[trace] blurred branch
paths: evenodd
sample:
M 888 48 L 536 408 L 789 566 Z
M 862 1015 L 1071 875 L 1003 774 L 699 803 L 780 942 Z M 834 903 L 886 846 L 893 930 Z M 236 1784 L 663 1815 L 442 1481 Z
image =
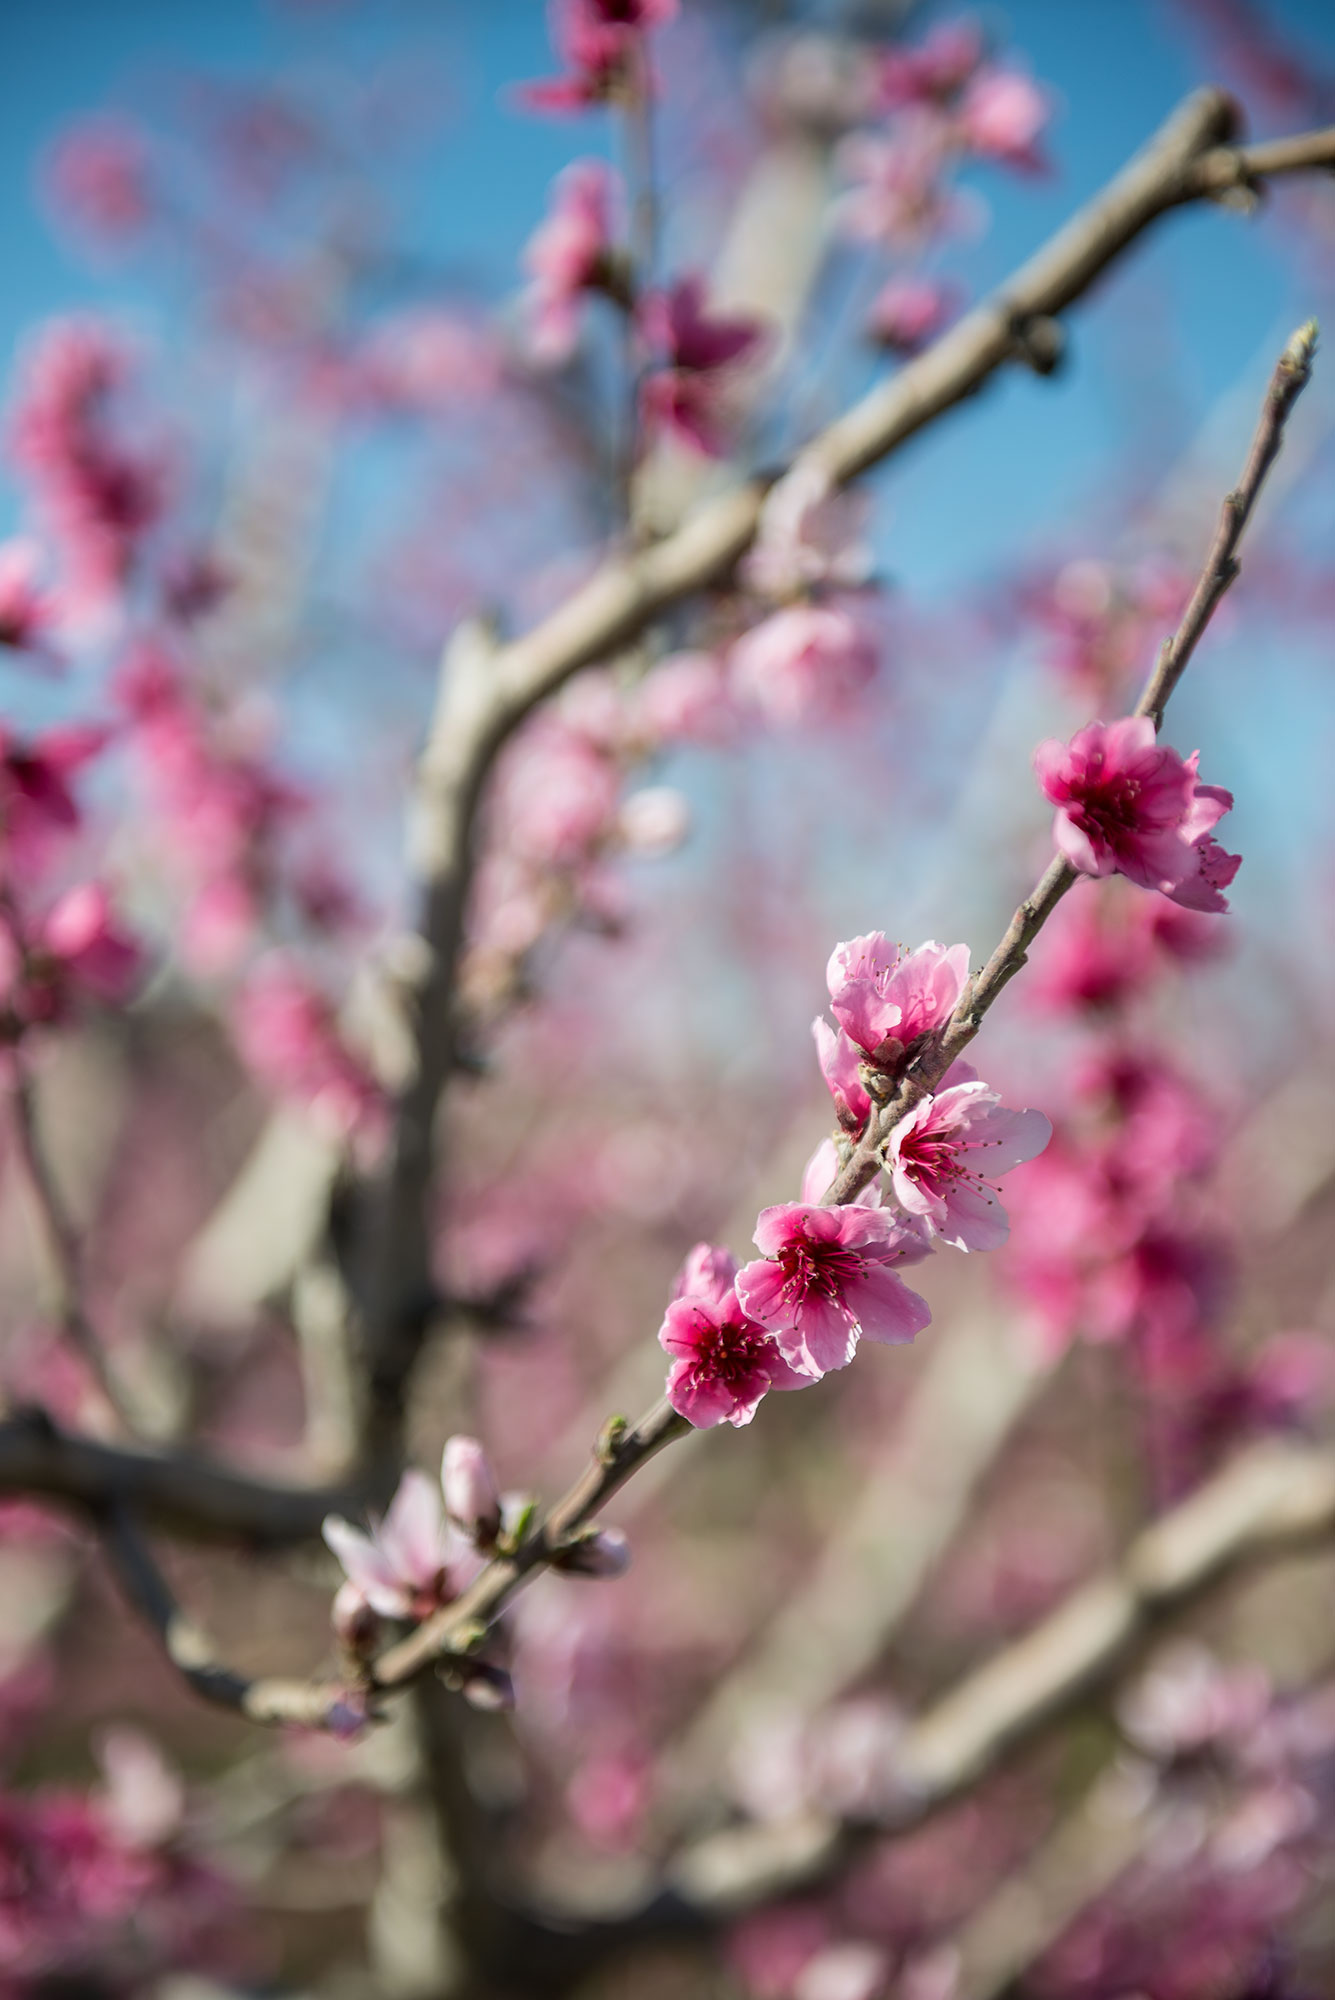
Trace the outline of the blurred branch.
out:
M 158 1452 L 111 1445 L 63 1432 L 42 1412 L 33 1409 L 0 1422 L 0 1494 L 36 1496 L 72 1505 L 91 1515 L 122 1504 L 185 1536 L 206 1539 L 224 1539 L 256 1546 L 279 1546 L 317 1539 L 326 1513 L 355 1510 L 359 1497 L 343 1487 L 301 1487 L 251 1478 L 183 1452 Z
M 908 1728 L 897 1747 L 893 1796 L 873 1821 L 835 1821 L 814 1814 L 800 1823 L 740 1827 L 707 1839 L 678 1858 L 672 1877 L 683 1896 L 723 1914 L 818 1884 L 832 1877 L 867 1840 L 911 1828 L 974 1788 L 1016 1747 L 1033 1740 L 1046 1726 L 1119 1670 L 1151 1631 L 1247 1562 L 1283 1555 L 1335 1533 L 1335 1454 L 1309 1446 L 1270 1443 L 1249 1449 L 1138 1537 L 1118 1565 L 1081 1587 L 1033 1630 L 974 1671 Z
M 18 1154 L 50 1248 L 55 1282 L 55 1308 L 60 1328 L 89 1369 L 110 1410 L 131 1435 L 138 1429 L 108 1356 L 94 1328 L 85 1303 L 81 1247 L 78 1230 L 66 1206 L 41 1139 L 31 1078 L 19 1053 L 13 1053 L 10 1098 Z

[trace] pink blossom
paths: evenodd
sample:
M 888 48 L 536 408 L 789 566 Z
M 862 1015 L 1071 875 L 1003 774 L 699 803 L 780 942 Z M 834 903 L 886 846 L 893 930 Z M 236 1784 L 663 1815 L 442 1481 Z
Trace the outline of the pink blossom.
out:
M 863 1129 L 871 1108 L 871 1101 L 858 1071 L 865 1054 L 842 1029 L 833 1030 L 822 1016 L 811 1023 L 821 1070 L 833 1098 L 839 1123 L 847 1130 L 858 1133 Z
M 919 111 L 902 116 L 891 135 L 856 132 L 840 143 L 836 161 L 850 186 L 836 203 L 835 218 L 845 233 L 859 241 L 882 243 L 910 251 L 959 221 L 964 212 L 959 199 L 948 190 L 944 177 L 949 157 L 949 126 L 933 112 Z
M 1045 795 L 1058 807 L 1053 832 L 1059 852 L 1078 871 L 1099 877 L 1118 872 L 1145 888 L 1158 890 L 1189 909 L 1222 911 L 1228 907 L 1221 892 L 1235 876 L 1241 858 L 1227 854 L 1210 835 L 1233 802 L 1231 793 L 1197 781 L 1197 752 L 1184 761 L 1171 747 L 1156 742 L 1154 726 L 1149 717 L 1128 717 L 1110 725 L 1094 723 L 1079 731 L 1068 746 L 1051 739 L 1038 746 L 1034 763 Z
M 748 1424 L 768 1390 L 808 1387 L 811 1371 L 800 1373 L 789 1366 L 767 1329 L 748 1316 L 735 1289 L 737 1266 L 727 1251 L 701 1242 L 687 1256 L 657 1337 L 672 1361 L 667 1380 L 667 1397 L 673 1408 L 697 1428 L 712 1427 L 725 1420 L 738 1427 Z
M 419 1621 L 456 1595 L 461 1581 L 451 1568 L 456 1552 L 449 1537 L 440 1487 L 419 1470 L 405 1471 L 385 1519 L 366 1534 L 335 1514 L 325 1518 L 322 1531 L 325 1541 L 341 1563 L 349 1580 L 372 1610 L 383 1617 Z
M 62 986 L 81 991 L 109 1005 L 124 1003 L 141 975 L 144 955 L 140 945 L 119 926 L 107 888 L 100 883 L 85 883 L 69 889 L 56 903 L 39 929 L 38 951 L 53 962 Z
M 720 456 L 724 449 L 724 405 L 733 370 L 744 357 L 754 358 L 765 337 L 763 324 L 753 316 L 713 314 L 705 309 L 704 282 L 697 274 L 681 278 L 670 290 L 648 293 L 638 310 L 640 333 L 660 364 L 647 375 L 642 392 L 643 413 L 650 426 L 670 431 L 706 455 Z
M 770 490 L 762 509 L 756 541 L 743 562 L 742 575 L 750 588 L 778 600 L 805 594 L 817 585 L 856 587 L 868 581 L 874 558 L 863 536 L 869 503 L 866 493 L 839 491 L 833 487 L 828 474 L 819 466 L 801 461 Z
M 614 1753 L 593 1756 L 582 1762 L 569 1782 L 566 1797 L 571 1817 L 586 1838 L 613 1850 L 632 1844 L 647 1809 L 652 1791 L 652 1766 L 644 1756 Z
M 56 610 L 55 600 L 39 588 L 37 581 L 41 560 L 40 550 L 35 542 L 24 538 L 16 538 L 0 543 L 0 645 L 37 653 L 44 652 L 43 636 L 53 621 Z
M 826 1137 L 810 1157 L 804 1170 L 800 1187 L 800 1200 L 803 1205 L 819 1206 L 835 1181 L 841 1164 L 839 1152 L 833 1139 Z M 882 1192 L 878 1181 L 873 1180 L 852 1199 L 855 1205 L 879 1209 L 882 1205 Z
M 976 25 L 965 19 L 939 24 L 916 46 L 893 45 L 880 55 L 879 90 L 881 104 L 888 110 L 898 110 L 912 104 L 949 102 L 968 81 L 982 60 L 983 50 L 982 38 Z
M 521 86 L 520 99 L 532 109 L 553 112 L 576 112 L 617 95 L 632 77 L 646 31 L 675 19 L 679 0 L 550 0 L 552 42 L 568 68 L 566 75 Z
M 914 354 L 937 334 L 955 309 L 957 291 L 947 283 L 924 276 L 908 274 L 892 277 L 877 293 L 868 312 L 867 327 L 872 339 L 900 354 Z
M 54 843 L 76 831 L 82 818 L 69 783 L 74 774 L 102 748 L 106 739 L 103 731 L 74 728 L 53 730 L 25 745 L 0 723 L 0 835 L 3 839 L 3 865 L 6 872 L 29 878 L 45 864 Z
M 151 216 L 153 205 L 145 141 L 138 128 L 121 118 L 102 115 L 84 119 L 65 132 L 52 147 L 45 163 L 45 181 L 54 205 L 80 229 L 109 243 L 137 235 Z
M 295 963 L 276 953 L 257 967 L 237 996 L 234 1008 L 235 1033 L 242 1056 L 263 1084 L 280 1097 L 305 1105 L 342 1139 L 376 1133 L 383 1113 L 381 1094 L 367 1069 L 344 1045 L 330 1004 Z
M 852 1043 L 878 1062 L 893 1063 L 922 1036 L 945 1024 L 963 995 L 968 977 L 969 949 L 966 944 L 947 948 L 932 940 L 907 953 L 876 932 L 837 945 L 827 965 L 827 977 L 832 1011 Z
M 447 1439 L 443 1452 L 441 1482 L 446 1514 L 450 1522 L 470 1541 L 479 1546 L 487 1546 L 495 1542 L 501 1526 L 501 1505 L 499 1492 L 484 1449 L 478 1440 L 464 1435 L 455 1435 Z
M 492 334 L 460 313 L 433 306 L 399 309 L 380 318 L 352 358 L 347 371 L 335 381 L 355 407 L 366 405 L 373 411 L 428 415 L 481 401 L 494 393 L 502 381 L 501 353 Z
M 1016 167 L 1034 170 L 1044 165 L 1038 141 L 1051 113 L 1047 94 L 1023 71 L 986 67 L 968 84 L 959 111 L 966 144 L 974 152 Z
M 712 744 L 726 742 L 736 730 L 737 716 L 723 665 L 716 655 L 700 651 L 683 651 L 669 655 L 647 672 L 637 691 L 637 718 L 640 729 L 655 743 L 691 742 Z
M 735 688 L 775 723 L 788 727 L 815 718 L 831 718 L 847 712 L 879 670 L 878 650 L 864 622 L 842 605 L 801 603 L 777 611 L 734 642 L 727 659 Z
M 1051 1139 L 1052 1125 L 1040 1111 L 1005 1109 L 997 1094 L 967 1072 L 969 1081 L 950 1081 L 968 1066 L 956 1065 L 947 1073 L 946 1086 L 920 1101 L 892 1132 L 888 1164 L 896 1200 L 912 1216 L 921 1217 L 933 1235 L 963 1250 L 991 1250 L 1006 1240 L 1010 1224 L 985 1173 L 1000 1174 L 1038 1155 Z
M 501 774 L 496 805 L 498 825 L 506 845 L 520 858 L 547 867 L 571 867 L 586 859 L 610 833 L 617 816 L 622 782 L 617 764 L 586 736 L 550 710 L 536 717 L 510 748 Z
M 622 842 L 631 852 L 647 856 L 661 856 L 674 852 L 688 837 L 691 826 L 690 806 L 684 795 L 674 787 L 659 785 L 643 788 L 631 793 L 622 803 L 617 817 L 616 830 Z
M 919 1263 L 929 1252 L 916 1223 L 862 1205 L 832 1208 L 784 1203 L 761 1211 L 753 1238 L 764 1255 L 739 1272 L 736 1290 L 745 1310 L 773 1333 L 780 1351 L 793 1368 L 812 1377 L 845 1366 L 853 1358 L 860 1335 L 877 1342 L 908 1342 L 931 1321 L 928 1305 L 905 1285 L 894 1266 Z
M 612 248 L 611 214 L 620 181 L 604 162 L 592 159 L 572 162 L 557 178 L 550 214 L 525 246 L 524 261 L 533 278 L 527 301 L 533 320 L 533 351 L 540 359 L 554 363 L 568 359 L 577 342 L 579 300 L 584 293 L 604 287 L 609 274 Z

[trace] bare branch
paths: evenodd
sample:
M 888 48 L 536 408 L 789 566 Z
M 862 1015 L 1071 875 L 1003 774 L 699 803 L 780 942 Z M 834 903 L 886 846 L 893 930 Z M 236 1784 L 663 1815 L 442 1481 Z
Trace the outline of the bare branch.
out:
M 316 1539 L 326 1513 L 352 1511 L 360 1502 L 346 1487 L 303 1487 L 251 1478 L 183 1452 L 160 1452 L 111 1445 L 61 1432 L 42 1411 L 32 1410 L 0 1422 L 0 1495 L 37 1495 L 95 1515 L 121 1504 L 177 1533 L 197 1539 L 223 1539 L 255 1546 L 282 1546 Z
M 1248 1450 L 1136 1539 L 1119 1565 L 1080 1588 L 1033 1630 L 980 1667 L 909 1727 L 898 1748 L 895 1796 L 874 1822 L 837 1822 L 813 1816 L 798 1825 L 748 1826 L 708 1839 L 681 1856 L 672 1877 L 687 1900 L 724 1914 L 826 1880 L 869 1838 L 910 1828 L 972 1789 L 1010 1753 L 1119 1671 L 1152 1630 L 1248 1561 L 1284 1554 L 1335 1533 L 1335 1455 L 1315 1448 L 1271 1443 Z

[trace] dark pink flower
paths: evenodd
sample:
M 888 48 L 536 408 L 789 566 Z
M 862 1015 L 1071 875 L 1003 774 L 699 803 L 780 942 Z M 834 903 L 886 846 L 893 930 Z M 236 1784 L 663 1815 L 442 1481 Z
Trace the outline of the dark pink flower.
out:
M 341 1139 L 376 1135 L 384 1113 L 382 1095 L 365 1065 L 344 1045 L 331 1004 L 296 964 L 276 953 L 258 966 L 236 998 L 234 1013 L 235 1030 L 240 1051 L 254 1073 L 276 1096 L 303 1104 Z
M 557 178 L 549 215 L 525 246 L 524 263 L 533 278 L 527 300 L 533 326 L 532 341 L 534 354 L 543 361 L 560 362 L 568 359 L 577 344 L 579 303 L 584 293 L 606 287 L 612 249 L 612 210 L 620 182 L 612 169 L 599 159 L 573 161 Z
M 906 1213 L 921 1218 L 934 1236 L 963 1250 L 987 1250 L 1001 1245 L 1009 1233 L 1009 1221 L 989 1178 L 1035 1157 L 1047 1146 L 1053 1131 L 1047 1116 L 1035 1110 L 1012 1111 L 1002 1105 L 998 1096 L 959 1063 L 946 1074 L 945 1087 L 921 1100 L 891 1134 L 888 1164 L 895 1197 Z M 967 1081 L 951 1081 L 963 1073 Z
M 883 108 L 896 111 L 912 104 L 949 102 L 969 80 L 983 59 L 983 42 L 978 27 L 969 20 L 958 20 L 939 24 L 916 46 L 891 45 L 880 56 L 879 95 Z
M 82 819 L 69 782 L 76 772 L 105 746 L 106 732 L 97 729 L 76 727 L 54 729 L 24 745 L 0 723 L 0 834 L 5 872 L 30 878 L 43 866 L 54 843 L 76 831 Z
M 660 365 L 648 374 L 642 390 L 643 415 L 651 426 L 669 430 L 705 454 L 719 457 L 724 449 L 724 404 L 732 370 L 744 357 L 754 358 L 766 335 L 762 323 L 752 316 L 712 314 L 705 309 L 703 280 L 697 274 L 681 278 L 669 291 L 649 293 L 639 307 L 640 332 Z
M 968 978 L 969 948 L 963 944 L 948 948 L 932 940 L 907 953 L 878 933 L 871 933 L 837 945 L 827 965 L 827 977 L 832 1011 L 851 1041 L 869 1057 L 882 1062 L 893 1062 L 922 1036 L 946 1022 L 961 998 Z
M 59 899 L 40 927 L 38 948 L 43 957 L 53 961 L 62 987 L 68 992 L 81 991 L 109 1005 L 124 1003 L 140 977 L 144 961 L 143 949 L 119 924 L 107 888 L 101 883 L 87 883 L 71 888 Z
M 905 1285 L 896 1268 L 921 1261 L 930 1249 L 915 1223 L 866 1206 L 830 1207 L 783 1204 L 761 1211 L 753 1238 L 764 1255 L 739 1272 L 736 1290 L 745 1310 L 772 1332 L 782 1354 L 794 1369 L 813 1377 L 848 1364 L 861 1336 L 877 1342 L 908 1342 L 931 1321 L 928 1305 Z
M 832 718 L 847 712 L 878 672 L 879 651 L 864 622 L 849 609 L 836 603 L 793 603 L 766 618 L 735 642 L 727 657 L 734 688 L 775 724 L 791 726 L 817 718 Z
M 808 1387 L 812 1371 L 798 1372 L 789 1366 L 767 1329 L 748 1316 L 735 1290 L 736 1264 L 727 1251 L 702 1242 L 687 1256 L 659 1333 L 659 1342 L 672 1359 L 665 1392 L 673 1408 L 699 1429 L 726 1421 L 738 1427 L 748 1424 L 768 1390 Z
M 1112 724 L 1090 723 L 1065 746 L 1054 739 L 1039 745 L 1034 762 L 1045 795 L 1058 807 L 1053 833 L 1058 849 L 1076 870 L 1099 877 L 1118 872 L 1145 888 L 1156 889 L 1186 907 L 1202 911 L 1227 909 L 1222 892 L 1236 874 L 1241 858 L 1226 854 L 1211 837 L 1213 828 L 1232 806 L 1232 794 L 1197 780 L 1197 753 L 1184 760 L 1173 749 L 1156 741 L 1154 726 L 1148 717 L 1128 717 Z
M 56 616 L 56 600 L 37 585 L 42 556 L 36 543 L 21 537 L 0 543 L 0 645 L 31 652 L 45 652 L 44 636 Z

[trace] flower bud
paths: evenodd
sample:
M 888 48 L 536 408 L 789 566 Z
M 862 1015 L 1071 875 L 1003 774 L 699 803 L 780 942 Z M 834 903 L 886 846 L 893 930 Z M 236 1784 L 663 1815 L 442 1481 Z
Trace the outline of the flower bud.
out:
M 349 1580 L 341 1585 L 334 1598 L 331 1613 L 331 1620 L 334 1632 L 348 1652 L 360 1660 L 369 1656 L 376 1642 L 380 1621 L 357 1584 Z
M 475 1439 L 462 1435 L 449 1437 L 444 1448 L 441 1479 L 446 1512 L 450 1520 L 475 1546 L 488 1547 L 494 1544 L 501 1527 L 501 1505 L 497 1486 L 482 1445 Z

